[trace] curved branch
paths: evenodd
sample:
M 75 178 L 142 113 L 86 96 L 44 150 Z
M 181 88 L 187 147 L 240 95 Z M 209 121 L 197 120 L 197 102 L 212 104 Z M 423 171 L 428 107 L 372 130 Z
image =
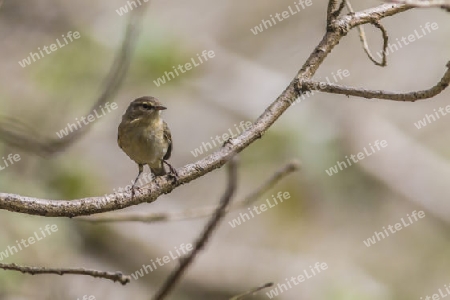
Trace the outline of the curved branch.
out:
M 239 153 L 263 135 L 278 119 L 305 90 L 298 86 L 298 82 L 304 82 L 310 80 L 331 51 L 347 33 L 350 29 L 361 24 L 372 23 L 386 17 L 411 9 L 405 5 L 384 4 L 379 6 L 349 15 L 342 16 L 333 21 L 324 37 L 306 61 L 293 80 L 281 94 L 261 115 L 254 123 L 252 127 L 237 137 L 231 139 L 220 150 L 193 164 L 189 164 L 178 170 L 179 177 L 176 182 L 169 176 L 159 177 L 151 183 L 151 192 L 137 192 L 133 199 L 131 199 L 131 192 L 116 194 L 111 197 L 98 197 L 79 199 L 70 201 L 64 200 L 52 200 L 33 198 L 12 194 L 0 193 L 0 209 L 29 214 L 53 217 L 72 217 L 104 212 L 120 209 L 141 203 L 155 201 L 160 195 L 169 193 L 180 185 L 187 183 L 223 166 L 228 156 L 233 153 Z
M 373 55 L 370 50 L 365 33 L 364 29 L 361 25 L 357 27 L 359 34 L 360 40 L 362 44 L 364 50 L 368 57 L 375 65 L 380 66 L 386 66 L 387 62 L 387 59 L 386 50 L 388 46 L 388 35 L 386 30 L 379 21 L 376 21 L 372 23 L 372 24 L 381 31 L 383 39 L 383 48 L 382 52 L 383 56 L 381 62 L 376 61 L 375 57 Z M 347 7 L 350 13 L 354 13 L 354 11 L 349 0 L 343 0 L 343 2 Z
M 335 84 L 331 84 L 324 82 L 319 82 L 307 81 L 299 82 L 299 88 L 310 90 L 318 90 L 318 91 L 336 94 L 343 94 L 349 96 L 356 96 L 370 99 L 374 98 L 387 100 L 400 101 L 406 101 L 413 102 L 434 97 L 440 93 L 450 85 L 450 61 L 446 65 L 447 69 L 441 80 L 436 85 L 429 89 L 420 91 L 405 93 L 391 92 L 379 90 L 372 90 L 343 86 Z

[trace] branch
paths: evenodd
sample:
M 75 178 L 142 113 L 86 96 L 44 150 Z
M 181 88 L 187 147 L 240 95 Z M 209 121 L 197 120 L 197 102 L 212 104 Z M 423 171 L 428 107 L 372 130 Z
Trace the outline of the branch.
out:
M 76 219 L 79 220 L 95 223 L 118 222 L 124 222 L 128 221 L 137 222 L 151 223 L 184 220 L 211 216 L 217 207 L 210 206 L 182 211 L 180 212 L 156 213 L 145 214 L 129 213 L 125 213 L 106 215 L 102 215 L 90 217 L 80 217 Z M 272 187 L 283 178 L 295 171 L 299 170 L 300 166 L 300 162 L 293 161 L 277 171 L 264 183 L 254 191 L 242 200 L 231 205 L 227 211 L 236 210 L 250 205 L 261 197 L 266 191 Z
M 450 4 L 448 1 L 442 0 L 423 1 L 411 0 L 392 0 L 388 1 L 384 1 L 387 2 L 392 3 L 403 4 L 411 7 L 424 8 L 431 8 L 436 7 L 441 8 L 450 12 Z
M 450 82 L 450 62 L 446 64 L 447 70 L 441 79 L 436 85 L 429 89 L 415 92 L 403 93 L 391 92 L 379 90 L 369 90 L 338 85 L 336 84 L 331 84 L 324 82 L 319 82 L 307 81 L 299 82 L 299 88 L 310 90 L 318 90 L 318 91 L 336 94 L 343 94 L 349 96 L 356 96 L 369 99 L 373 98 L 398 101 L 408 101 L 413 102 L 417 100 L 421 100 L 433 97 L 442 92 L 446 88 L 447 88 Z
M 120 272 L 107 272 L 81 268 L 51 268 L 39 267 L 23 266 L 19 266 L 13 263 L 11 264 L 0 263 L 0 268 L 5 270 L 9 270 L 18 271 L 22 273 L 27 273 L 32 275 L 41 274 L 54 274 L 61 275 L 68 274 L 85 275 L 94 277 L 98 278 L 102 278 L 111 280 L 115 282 L 117 281 L 124 285 L 130 282 L 130 276 L 124 275 Z
M 346 0 L 341 0 L 341 2 L 339 6 L 334 13 L 335 18 L 339 17 L 339 16 L 343 10 L 346 5 Z
M 266 283 L 265 285 L 255 288 L 249 291 L 239 295 L 233 297 L 228 300 L 239 300 L 243 299 L 247 296 L 249 295 L 253 295 L 262 290 L 266 288 L 272 287 L 273 285 L 273 283 Z
M 341 8 L 336 9 L 337 4 L 337 0 L 329 0 L 327 10 L 327 27 L 330 26 L 337 16 L 336 15 L 336 11 L 342 10 L 342 6 L 339 7 Z
M 70 201 L 64 200 L 51 200 L 28 197 L 12 194 L 0 193 L 0 209 L 29 214 L 51 217 L 73 217 L 116 210 L 146 202 L 150 203 L 156 200 L 160 195 L 169 193 L 177 187 L 196 179 L 224 165 L 229 154 L 237 154 L 261 137 L 278 119 L 304 91 L 297 83 L 309 81 L 333 49 L 347 33 L 351 29 L 359 25 L 371 23 L 407 10 L 412 8 L 404 5 L 384 4 L 377 7 L 342 16 L 333 21 L 321 42 L 317 45 L 295 77 L 281 94 L 260 116 L 254 123 L 252 127 L 235 138 L 230 139 L 221 149 L 193 164 L 189 164 L 178 170 L 179 177 L 176 181 L 168 175 L 159 177 L 152 182 L 150 191 L 144 193 L 138 191 L 132 200 L 130 192 L 116 194 L 111 197 L 96 197 L 80 199 Z
M 237 186 L 237 163 L 233 155 L 231 158 L 228 171 L 228 181 L 226 190 L 221 199 L 219 205 L 213 215 L 196 241 L 193 249 L 191 253 L 185 257 L 181 258 L 178 267 L 174 270 L 161 288 L 152 299 L 156 300 L 162 300 L 169 294 L 184 273 L 192 263 L 198 254 L 205 246 L 212 234 L 219 224 L 219 223 L 223 218 L 234 194 Z
M 388 46 L 388 35 L 386 30 L 381 24 L 379 21 L 374 21 L 376 22 L 371 23 L 380 30 L 382 34 L 383 40 L 383 52 L 382 50 L 383 55 L 381 63 L 376 61 L 376 60 L 370 50 L 368 45 L 367 40 L 364 29 L 361 25 L 357 27 L 359 34 L 360 40 L 363 46 L 363 48 L 365 52 L 369 58 L 375 65 L 382 66 L 386 66 L 387 62 L 387 59 L 386 50 Z M 350 0 L 343 0 L 343 2 L 347 7 L 350 13 L 354 13 L 354 11 L 349 1 Z

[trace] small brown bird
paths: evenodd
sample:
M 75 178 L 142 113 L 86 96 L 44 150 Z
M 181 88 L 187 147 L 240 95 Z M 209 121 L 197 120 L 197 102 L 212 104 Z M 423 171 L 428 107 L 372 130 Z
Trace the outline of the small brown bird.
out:
M 118 145 L 130 158 L 138 164 L 139 172 L 132 186 L 132 193 L 134 196 L 134 188 L 143 170 L 144 165 L 148 165 L 152 173 L 156 176 L 162 176 L 166 174 L 164 167 L 164 163 L 168 165 L 173 175 L 177 176 L 176 170 L 166 161 L 170 158 L 173 147 L 172 142 L 171 133 L 166 123 L 160 116 L 161 111 L 166 109 L 156 98 L 149 96 L 145 96 L 136 99 L 131 102 L 123 117 L 118 129 Z

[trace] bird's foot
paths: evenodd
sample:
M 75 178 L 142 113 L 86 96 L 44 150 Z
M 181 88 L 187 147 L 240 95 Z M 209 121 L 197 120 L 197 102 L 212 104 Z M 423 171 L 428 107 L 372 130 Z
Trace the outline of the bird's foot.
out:
M 232 147 L 234 144 L 234 140 L 236 140 L 232 137 L 231 137 L 226 140 L 224 142 L 222 146 L 222 147 L 226 147 L 229 143 Z
M 137 186 L 133 185 L 131 188 L 131 199 L 133 200 L 135 195 L 135 191 L 138 190 L 140 193 L 141 189 L 139 186 Z
M 176 169 L 169 163 L 167 161 L 163 161 L 169 168 L 170 169 L 170 173 L 168 174 L 170 178 L 172 178 L 176 183 L 178 180 L 178 173 Z

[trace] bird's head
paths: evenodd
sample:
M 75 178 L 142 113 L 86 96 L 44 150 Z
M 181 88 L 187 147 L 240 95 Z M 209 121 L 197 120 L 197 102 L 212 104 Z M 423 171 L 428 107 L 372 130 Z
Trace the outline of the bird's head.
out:
M 149 121 L 153 120 L 158 119 L 161 111 L 166 109 L 156 98 L 149 96 L 145 96 L 136 99 L 131 102 L 124 116 L 125 117 L 130 118 L 134 120 L 138 119 L 143 120 L 149 120 Z

